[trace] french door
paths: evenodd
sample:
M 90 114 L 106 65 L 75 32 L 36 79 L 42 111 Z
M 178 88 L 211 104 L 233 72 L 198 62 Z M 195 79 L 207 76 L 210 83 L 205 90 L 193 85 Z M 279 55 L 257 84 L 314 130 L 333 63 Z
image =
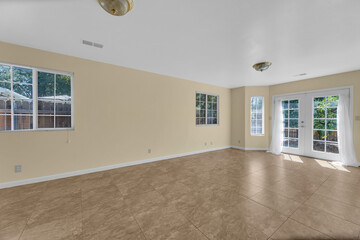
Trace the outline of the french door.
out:
M 336 90 L 338 91 L 314 92 L 292 95 L 279 96 L 281 99 L 282 116 L 283 126 L 282 132 L 283 140 L 283 152 L 286 153 L 301 155 L 330 160 L 339 160 L 339 156 L 337 120 L 337 110 L 340 92 L 345 90 Z

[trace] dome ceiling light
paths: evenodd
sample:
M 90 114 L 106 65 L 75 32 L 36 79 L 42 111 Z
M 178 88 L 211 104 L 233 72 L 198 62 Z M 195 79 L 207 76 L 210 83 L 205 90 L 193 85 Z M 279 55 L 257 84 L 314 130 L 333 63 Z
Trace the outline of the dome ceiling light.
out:
M 133 7 L 133 0 L 98 0 L 98 2 L 103 9 L 112 15 L 117 16 L 122 16 L 129 12 Z
M 261 71 L 261 72 L 266 70 L 270 67 L 272 63 L 270 62 L 259 62 L 261 63 L 257 63 L 253 65 L 253 68 L 257 71 Z

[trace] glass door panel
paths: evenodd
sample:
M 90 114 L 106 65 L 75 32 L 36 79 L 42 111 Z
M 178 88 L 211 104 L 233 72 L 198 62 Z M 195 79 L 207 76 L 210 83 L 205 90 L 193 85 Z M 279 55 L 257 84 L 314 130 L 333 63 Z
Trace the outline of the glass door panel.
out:
M 304 122 L 302 117 L 300 107 L 301 109 L 302 96 L 291 96 L 282 100 L 282 106 L 283 128 L 283 151 L 288 153 L 297 154 L 302 154 L 303 148 L 303 134 L 300 128 L 302 123 Z

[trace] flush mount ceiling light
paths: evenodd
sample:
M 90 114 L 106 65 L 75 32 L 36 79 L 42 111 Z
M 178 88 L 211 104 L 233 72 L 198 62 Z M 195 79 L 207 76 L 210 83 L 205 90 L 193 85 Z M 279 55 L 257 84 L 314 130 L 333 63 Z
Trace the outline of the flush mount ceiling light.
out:
M 122 16 L 129 12 L 133 7 L 133 0 L 98 0 L 98 2 L 103 9 L 112 15 L 117 16 Z
M 257 63 L 253 65 L 253 68 L 257 71 L 261 71 L 261 72 L 266 70 L 270 67 L 272 63 L 270 62 L 259 62 L 261 63 Z

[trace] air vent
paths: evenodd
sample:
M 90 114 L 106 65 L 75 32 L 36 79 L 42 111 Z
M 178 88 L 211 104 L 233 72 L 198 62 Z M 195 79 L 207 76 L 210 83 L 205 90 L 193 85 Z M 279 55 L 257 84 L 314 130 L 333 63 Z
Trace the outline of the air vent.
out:
M 103 48 L 103 45 L 98 43 L 94 43 L 93 46 L 99 48 Z
M 86 40 L 82 40 L 82 44 L 95 47 L 99 48 L 103 48 L 103 44 L 93 42 Z
M 295 77 L 304 76 L 308 74 L 306 73 L 303 73 L 299 74 L 293 76 Z

